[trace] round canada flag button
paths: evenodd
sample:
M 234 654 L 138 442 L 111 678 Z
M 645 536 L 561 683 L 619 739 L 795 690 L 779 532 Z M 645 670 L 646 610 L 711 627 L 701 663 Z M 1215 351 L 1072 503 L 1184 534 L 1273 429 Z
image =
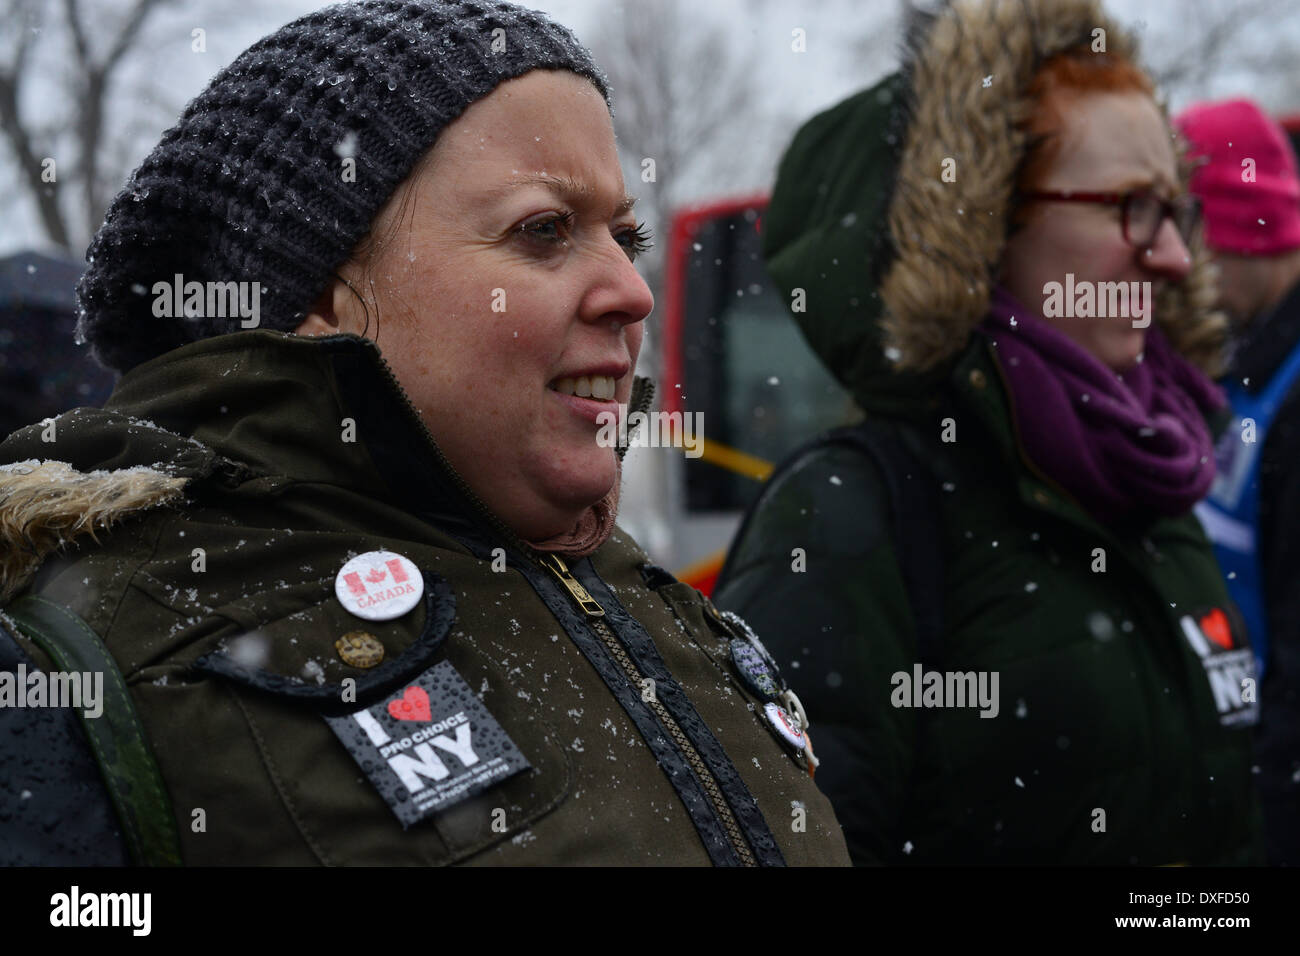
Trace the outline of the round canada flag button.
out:
M 391 551 L 373 551 L 359 555 L 346 563 L 336 576 L 336 594 L 343 607 L 351 613 L 366 620 L 390 620 L 404 615 L 420 601 L 424 588 L 422 576 L 417 567 L 407 558 Z

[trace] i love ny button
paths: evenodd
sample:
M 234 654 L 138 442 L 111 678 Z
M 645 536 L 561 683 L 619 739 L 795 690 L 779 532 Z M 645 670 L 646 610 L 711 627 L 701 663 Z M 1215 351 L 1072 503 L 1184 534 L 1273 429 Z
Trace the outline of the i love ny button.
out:
M 399 554 L 383 550 L 364 553 L 348 561 L 336 576 L 336 595 L 343 607 L 351 613 L 366 620 L 376 621 L 396 619 L 408 612 L 419 602 L 424 590 L 423 578 L 419 570 L 410 560 Z

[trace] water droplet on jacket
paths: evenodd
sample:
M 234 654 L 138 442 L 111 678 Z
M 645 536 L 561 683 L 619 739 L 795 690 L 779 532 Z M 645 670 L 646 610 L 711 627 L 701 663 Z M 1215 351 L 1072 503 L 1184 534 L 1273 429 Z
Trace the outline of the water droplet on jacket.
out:
M 1110 617 L 1103 612 L 1096 611 L 1088 615 L 1087 626 L 1091 635 L 1096 639 L 1104 641 L 1109 640 L 1114 636 L 1114 626 Z

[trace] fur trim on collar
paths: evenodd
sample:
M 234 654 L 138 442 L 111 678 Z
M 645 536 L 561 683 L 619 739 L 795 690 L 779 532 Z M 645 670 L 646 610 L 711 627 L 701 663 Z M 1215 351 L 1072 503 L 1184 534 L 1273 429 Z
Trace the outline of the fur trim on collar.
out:
M 896 255 L 882 281 L 884 346 L 899 369 L 928 370 L 959 351 L 987 312 L 995 271 L 1003 253 L 1015 179 L 1027 146 L 1027 134 L 1017 129 L 1033 108 L 1024 90 L 1038 67 L 1047 57 L 1074 47 L 1090 47 L 1102 29 L 1107 50 L 1137 61 L 1136 41 L 1109 18 L 1095 0 L 951 0 L 918 21 L 905 56 L 912 113 L 887 221 Z M 1180 286 L 1169 285 L 1156 306 L 1157 319 L 1173 346 L 1201 369 L 1215 375 L 1226 330 L 1225 318 L 1212 310 L 1214 292 L 1208 254 L 1199 240 L 1192 244 L 1192 272 Z M 940 173 L 955 162 L 955 181 L 945 182 Z
M 47 556 L 85 534 L 97 541 L 96 534 L 128 516 L 178 499 L 187 480 L 146 466 L 84 473 L 63 462 L 29 460 L 0 467 L 0 603 L 22 591 Z

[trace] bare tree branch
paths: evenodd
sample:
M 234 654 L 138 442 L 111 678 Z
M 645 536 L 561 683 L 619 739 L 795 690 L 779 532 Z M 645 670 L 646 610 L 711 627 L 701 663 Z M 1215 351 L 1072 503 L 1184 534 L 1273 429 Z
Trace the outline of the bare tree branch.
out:
M 88 67 L 94 62 L 82 24 L 82 19 L 78 7 L 77 0 L 64 0 L 64 6 L 65 22 L 69 29 L 69 33 L 74 45 L 74 49 L 82 64 Z
M 99 170 L 102 158 L 101 152 L 107 95 L 116 68 L 133 43 L 138 42 L 141 28 L 151 13 L 167 0 L 138 0 L 120 28 L 102 61 L 97 61 L 87 41 L 87 30 L 77 0 L 64 0 L 66 22 L 76 50 L 82 61 L 80 84 L 81 101 L 77 119 L 77 128 L 82 177 L 84 226 L 88 234 L 96 231 L 107 209 L 108 199 Z
M 52 243 L 75 253 L 101 223 L 109 200 L 123 176 L 118 144 L 108 142 L 108 114 L 118 74 L 141 48 L 144 27 L 152 14 L 174 0 L 134 0 L 125 15 L 105 23 L 103 9 L 77 0 L 63 0 L 50 23 L 42 22 L 45 0 L 7 0 L 4 5 L 4 22 L 18 26 L 0 61 L 0 134 L 18 163 L 18 183 L 36 206 L 42 228 Z M 46 77 L 40 87 L 44 101 L 38 111 L 31 108 L 29 80 L 38 63 L 36 50 L 46 38 L 67 43 L 68 52 L 60 57 L 58 78 L 67 86 L 66 97 L 49 96 L 45 91 L 54 77 Z M 41 157 L 62 155 L 71 151 L 73 159 L 57 168 L 57 184 L 42 181 Z
M 592 39 L 596 57 L 608 73 L 613 91 L 616 132 L 624 158 L 639 178 L 644 160 L 653 160 L 655 172 L 652 182 L 637 182 L 629 187 L 640 193 L 645 216 L 662 234 L 673 209 L 691 193 L 705 188 L 736 189 L 738 161 L 750 159 L 718 149 L 718 144 L 742 128 L 762 128 L 758 101 L 759 87 L 746 61 L 754 61 L 736 40 L 748 34 L 711 20 L 682 0 L 645 3 L 622 0 L 607 7 L 603 29 Z M 663 266 L 661 247 L 645 258 L 647 277 L 654 285 Z
M 119 32 L 104 60 L 103 69 L 105 73 L 111 72 L 136 39 L 145 22 L 155 9 L 170 1 L 168 0 L 137 0 L 135 7 Z
M 1176 34 L 1143 39 L 1152 76 L 1158 87 L 1167 92 L 1184 92 L 1190 95 L 1203 88 L 1209 78 L 1224 68 L 1230 56 L 1241 57 L 1242 37 L 1262 24 L 1280 19 L 1293 7 L 1291 0 L 1237 0 L 1229 4 L 1179 4 L 1179 22 Z
M 16 46 L 8 69 L 0 69 L 0 126 L 19 162 L 20 182 L 25 182 L 34 201 L 43 226 L 52 242 L 65 249 L 70 247 L 68 231 L 60 209 L 56 190 L 42 179 L 42 171 L 36 143 L 21 113 L 21 92 L 27 61 L 34 46 L 39 15 L 35 4 L 19 1 L 10 5 L 11 22 L 18 23 Z

